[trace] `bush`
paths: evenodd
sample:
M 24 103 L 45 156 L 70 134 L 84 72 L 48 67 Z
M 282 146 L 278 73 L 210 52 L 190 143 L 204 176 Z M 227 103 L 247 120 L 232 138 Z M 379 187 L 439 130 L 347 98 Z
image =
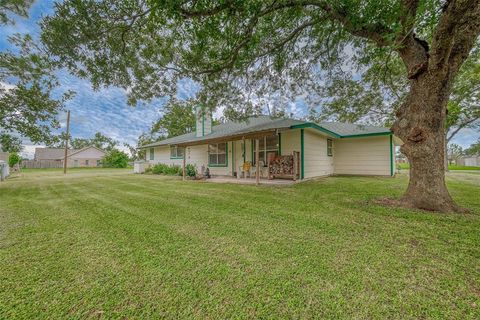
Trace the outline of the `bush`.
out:
M 195 177 L 196 175 L 196 166 L 192 164 L 187 164 L 186 167 L 186 175 L 190 177 Z
M 17 164 L 20 163 L 21 159 L 19 155 L 17 153 L 13 153 L 9 155 L 8 161 L 9 167 L 13 167 Z
M 129 158 L 127 154 L 126 153 L 116 149 L 113 149 L 106 154 L 103 159 L 103 167 L 116 168 L 126 168 L 128 165 Z
M 159 164 L 155 164 L 152 168 L 152 173 L 155 174 L 166 174 L 168 167 L 168 165 L 160 163 Z
M 169 165 L 160 163 L 155 165 L 152 168 L 152 173 L 154 174 L 173 175 L 182 175 L 182 169 L 180 166 L 176 165 Z

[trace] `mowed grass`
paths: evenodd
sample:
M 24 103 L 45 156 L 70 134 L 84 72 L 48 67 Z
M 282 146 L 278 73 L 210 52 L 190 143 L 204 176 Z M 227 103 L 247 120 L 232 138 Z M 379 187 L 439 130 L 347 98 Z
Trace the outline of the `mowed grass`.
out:
M 459 170 L 474 171 L 472 170 L 480 171 L 480 167 L 474 166 L 463 166 L 451 164 L 449 164 L 448 167 L 449 170 Z M 409 163 L 400 163 L 396 166 L 400 169 L 404 170 L 408 170 L 410 167 Z
M 130 170 L 73 170 L 65 178 L 59 170 L 26 172 L 0 184 L 0 319 L 29 318 L 138 318 L 202 319 L 251 318 L 364 318 L 391 319 L 426 318 L 477 319 L 480 315 L 480 175 L 465 173 L 449 173 L 449 188 L 457 202 L 472 210 L 471 214 L 443 214 L 388 208 L 374 204 L 373 199 L 399 196 L 407 185 L 406 175 L 394 178 L 331 177 L 285 187 L 216 184 L 145 175 L 132 175 Z

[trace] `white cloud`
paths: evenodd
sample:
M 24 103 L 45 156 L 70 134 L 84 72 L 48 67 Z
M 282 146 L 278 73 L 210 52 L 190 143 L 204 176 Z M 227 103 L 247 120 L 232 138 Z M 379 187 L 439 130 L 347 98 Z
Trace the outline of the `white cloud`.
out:
M 40 147 L 46 147 L 43 145 L 25 145 L 24 143 L 23 147 L 24 147 L 21 153 L 20 154 L 22 158 L 33 159 L 34 157 L 35 152 L 35 148 Z

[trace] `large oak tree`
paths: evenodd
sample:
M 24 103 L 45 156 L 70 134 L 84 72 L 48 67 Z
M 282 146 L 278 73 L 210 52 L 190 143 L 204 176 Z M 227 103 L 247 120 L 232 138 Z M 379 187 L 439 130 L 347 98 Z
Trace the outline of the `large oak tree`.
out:
M 411 163 L 409 186 L 405 194 L 399 201 L 401 205 L 429 210 L 448 211 L 460 211 L 446 189 L 443 167 L 446 111 L 455 76 L 476 43 L 480 28 L 480 0 L 453 0 L 449 1 L 429 0 L 342 0 L 234 0 L 212 1 L 202 0 L 168 1 L 82 1 L 68 0 L 57 5 L 55 15 L 44 20 L 42 38 L 52 53 L 58 56 L 70 70 L 80 76 L 90 78 L 94 86 L 115 85 L 128 89 L 131 104 L 138 99 L 148 100 L 158 96 L 175 96 L 177 79 L 188 76 L 203 85 L 198 97 L 200 101 L 210 106 L 222 105 L 229 110 L 250 110 L 265 102 L 266 98 L 276 101 L 278 105 L 286 105 L 300 95 L 306 96 L 321 88 L 322 80 L 334 66 L 360 60 L 368 60 L 389 51 L 400 58 L 404 66 L 409 89 L 404 100 L 398 108 L 392 130 L 404 143 L 402 150 Z

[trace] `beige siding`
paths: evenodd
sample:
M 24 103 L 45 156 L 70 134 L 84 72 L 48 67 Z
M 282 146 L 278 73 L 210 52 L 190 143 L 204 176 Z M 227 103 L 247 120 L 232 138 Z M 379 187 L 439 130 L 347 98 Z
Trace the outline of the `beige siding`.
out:
M 188 147 L 186 149 L 186 164 L 194 164 L 196 167 L 198 172 L 201 172 L 202 167 L 208 167 L 208 145 L 207 144 L 203 145 L 200 145 Z M 170 159 L 170 147 L 166 146 L 167 147 L 155 147 L 154 160 L 147 160 L 152 164 L 162 163 L 170 165 L 183 165 L 183 159 Z M 209 167 L 211 175 L 232 175 L 232 142 L 228 142 L 228 166 L 224 167 Z M 149 150 L 147 150 L 147 159 L 149 159 Z
M 351 138 L 349 139 L 336 139 L 333 146 L 334 174 L 372 175 L 390 175 L 390 140 L 389 136 L 381 136 L 379 137 Z
M 305 154 L 304 159 L 304 178 L 310 178 L 314 177 L 330 175 L 334 173 L 334 168 L 333 157 L 327 155 L 327 138 L 324 136 L 310 129 L 304 130 L 304 150 Z
M 74 157 L 67 159 L 67 166 L 70 167 L 97 167 L 97 161 L 98 161 L 102 162 L 100 158 L 72 158 Z M 63 161 L 59 160 L 59 161 L 63 163 Z M 101 166 L 100 162 L 98 166 Z
M 228 142 L 228 147 L 227 160 L 228 158 L 227 164 L 229 164 L 225 167 L 209 167 L 211 175 L 232 175 L 232 141 Z M 205 147 L 208 148 L 208 146 Z
M 181 159 L 170 159 L 170 147 L 168 146 L 163 146 L 161 147 L 155 147 L 154 150 L 154 160 L 149 160 L 150 163 L 154 164 L 161 163 L 171 165 L 173 164 L 178 165 L 182 165 L 183 160 Z M 150 159 L 149 149 L 148 151 L 147 149 L 147 159 Z
M 293 153 L 293 151 L 301 152 L 300 131 L 299 129 L 296 129 L 294 130 L 283 131 L 281 134 L 281 151 L 282 155 L 289 155 Z
M 187 156 L 186 161 L 187 164 L 194 164 L 196 167 L 198 172 L 201 172 L 202 168 L 202 165 L 205 169 L 206 168 L 208 164 L 208 146 L 206 145 L 199 145 L 195 146 L 187 147 L 187 151 L 186 156 Z
M 72 159 L 100 159 L 104 157 L 105 153 L 105 152 L 102 151 L 92 147 L 77 153 L 76 153 L 71 156 Z

